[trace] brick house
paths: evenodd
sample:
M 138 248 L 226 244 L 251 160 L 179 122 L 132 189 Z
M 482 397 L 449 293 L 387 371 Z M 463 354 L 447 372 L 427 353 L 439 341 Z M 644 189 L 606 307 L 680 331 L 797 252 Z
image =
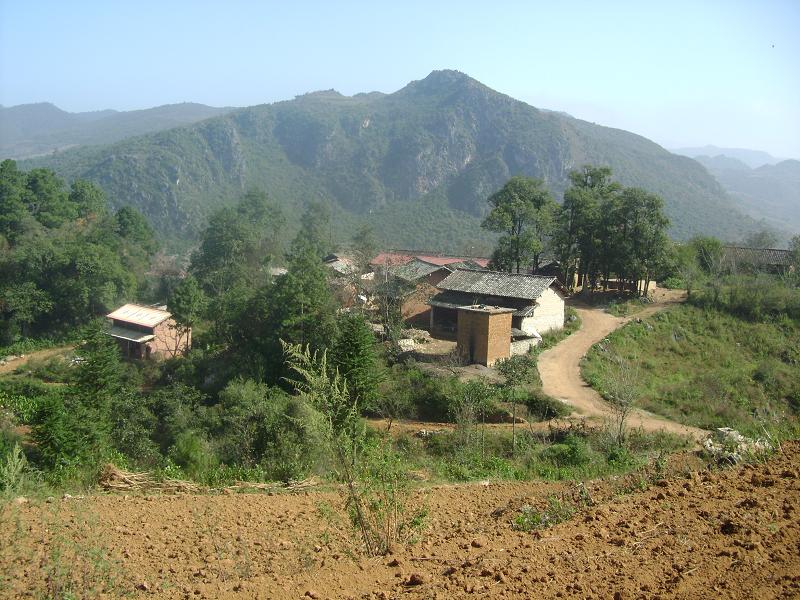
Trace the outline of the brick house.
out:
M 399 304 L 401 317 L 406 324 L 424 329 L 429 326 L 431 308 L 429 304 L 430 299 L 438 292 L 437 285 L 452 273 L 459 268 L 482 269 L 481 265 L 469 259 L 463 259 L 439 257 L 415 257 L 404 264 L 388 268 L 384 275 L 385 280 L 389 283 L 389 291 Z
M 185 353 L 191 346 L 191 328 L 180 328 L 171 317 L 171 313 L 163 309 L 132 304 L 126 304 L 106 316 L 112 323 L 108 334 L 116 339 L 124 355 L 130 358 L 149 358 L 155 356 L 174 356 Z
M 440 291 L 428 301 L 431 307 L 429 327 L 432 335 L 442 338 L 459 340 L 461 335 L 459 328 L 462 322 L 462 308 L 467 307 L 485 307 L 510 310 L 502 312 L 510 316 L 507 332 L 503 334 L 509 346 L 509 351 L 514 354 L 524 353 L 541 340 L 541 335 L 549 331 L 560 329 L 564 326 L 566 293 L 555 277 L 524 274 L 511 274 L 499 272 L 461 269 L 455 271 L 436 285 Z M 500 318 L 495 316 L 494 321 L 501 322 Z M 501 313 L 492 311 L 492 315 Z

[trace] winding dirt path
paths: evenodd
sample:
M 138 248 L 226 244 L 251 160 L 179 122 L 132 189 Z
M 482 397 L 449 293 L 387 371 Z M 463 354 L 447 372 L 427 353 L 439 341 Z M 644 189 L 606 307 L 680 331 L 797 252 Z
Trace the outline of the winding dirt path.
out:
M 654 304 L 630 316 L 616 317 L 606 313 L 604 309 L 577 304 L 573 305 L 582 320 L 581 328 L 552 348 L 542 353 L 538 359 L 538 368 L 545 393 L 570 405 L 574 410 L 573 416 L 595 419 L 605 419 L 613 416 L 609 404 L 581 378 L 580 362 L 592 345 L 599 341 L 624 324 L 636 318 L 645 318 L 668 306 L 683 301 L 683 293 L 669 290 L 658 290 Z M 630 426 L 650 431 L 662 430 L 701 439 L 708 433 L 703 430 L 683 425 L 643 410 L 636 409 L 629 418 Z

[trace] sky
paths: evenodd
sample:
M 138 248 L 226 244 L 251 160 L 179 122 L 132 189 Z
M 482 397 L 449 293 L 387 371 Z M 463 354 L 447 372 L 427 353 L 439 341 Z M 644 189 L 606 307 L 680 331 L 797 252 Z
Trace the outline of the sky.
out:
M 318 2 L 137 0 L 133 2 L 0 0 L 0 104 L 6 106 L 47 100 L 68 111 L 130 110 L 189 100 L 216 106 L 245 106 L 288 99 L 309 91 L 333 88 L 344 94 L 372 91 L 392 92 L 436 69 L 457 69 L 501 92 L 538 107 L 564 111 L 582 119 L 639 133 L 669 148 L 710 144 L 765 150 L 778 157 L 800 158 L 800 0 L 713 0 L 508 2 L 499 0 L 356 2 L 329 0 Z

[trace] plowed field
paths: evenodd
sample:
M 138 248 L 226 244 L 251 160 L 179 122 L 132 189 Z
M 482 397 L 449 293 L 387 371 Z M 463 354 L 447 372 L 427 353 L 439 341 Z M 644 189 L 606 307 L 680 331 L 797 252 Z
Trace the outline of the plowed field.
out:
M 692 471 L 685 466 L 678 475 L 651 484 L 647 490 L 623 494 L 621 481 L 602 481 L 586 484 L 594 504 L 580 509 L 571 520 L 547 529 L 528 532 L 515 530 L 511 523 L 523 505 L 542 507 L 552 495 L 570 498 L 576 490 L 570 485 L 531 482 L 442 486 L 419 490 L 414 501 L 428 508 L 428 516 L 416 542 L 398 546 L 390 556 L 362 558 L 341 513 L 336 491 L 268 494 L 145 496 L 106 495 L 6 503 L 0 509 L 0 572 L 3 597 L 42 596 L 76 589 L 75 597 L 118 596 L 181 598 L 448 598 L 473 596 L 543 598 L 800 598 L 800 477 L 800 443 L 790 443 L 766 464 L 711 471 Z

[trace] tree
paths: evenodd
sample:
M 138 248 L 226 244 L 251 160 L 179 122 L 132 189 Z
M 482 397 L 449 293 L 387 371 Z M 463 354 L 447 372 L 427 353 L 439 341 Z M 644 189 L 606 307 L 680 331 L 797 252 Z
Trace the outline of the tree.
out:
M 576 272 L 578 276 L 577 286 L 583 286 L 588 279 L 593 288 L 597 273 L 602 272 L 608 277 L 614 257 L 614 214 L 618 212 L 617 194 L 621 188 L 620 184 L 611 181 L 611 168 L 586 165 L 569 173 L 571 185 L 565 192 L 564 201 L 557 214 L 554 241 L 555 250 L 564 272 L 564 280 L 571 288 Z
M 173 355 L 177 355 L 179 349 L 185 347 L 192 328 L 200 319 L 204 313 L 208 300 L 193 275 L 187 275 L 173 290 L 167 303 L 168 310 L 170 311 L 175 322 L 176 338 L 175 348 L 171 350 Z
M 307 204 L 304 212 L 301 218 L 301 225 L 296 239 L 301 239 L 317 253 L 320 259 L 326 257 L 332 250 L 331 210 L 329 204 L 322 201 L 312 200 Z
M 555 203 L 541 180 L 518 176 L 511 178 L 501 189 L 490 197 L 488 201 L 492 208 L 482 225 L 485 229 L 503 234 L 492 256 L 492 267 L 501 270 L 520 273 L 530 267 L 536 270 L 547 239 L 550 233 L 553 215 L 555 211 Z
M 515 355 L 498 362 L 496 365 L 497 370 L 504 378 L 504 388 L 507 398 L 511 400 L 513 408 L 512 413 L 512 450 L 515 451 L 516 447 L 516 426 L 517 388 L 529 381 L 533 368 L 533 364 L 529 357 L 522 355 Z
M 700 266 L 697 259 L 695 248 L 688 244 L 683 244 L 674 247 L 675 261 L 676 269 L 682 280 L 687 293 L 687 298 L 691 298 L 697 281 L 701 274 Z
M 779 241 L 777 236 L 773 230 L 763 228 L 750 234 L 744 239 L 743 244 L 745 247 L 754 248 L 773 248 L 777 247 Z
M 303 237 L 297 237 L 288 258 L 286 274 L 276 278 L 274 282 L 262 285 L 251 300 L 247 302 L 239 323 L 238 344 L 250 357 L 252 369 L 272 382 L 279 380 L 283 373 L 283 353 L 281 341 L 310 347 L 314 351 L 326 349 L 336 338 L 336 306 L 327 278 L 327 274 L 319 255 L 317 246 L 306 243 Z
M 120 393 L 122 386 L 120 377 L 121 369 L 120 353 L 117 345 L 105 332 L 104 324 L 99 319 L 86 328 L 86 339 L 77 352 L 81 360 L 73 384 L 65 395 L 53 397 L 43 411 L 44 415 L 41 424 L 34 428 L 34 438 L 45 460 L 52 466 L 79 464 L 96 464 L 103 459 L 111 448 L 110 434 L 112 429 L 111 407 L 115 396 Z
M 639 188 L 624 188 L 619 196 L 625 220 L 624 232 L 625 250 L 624 258 L 620 260 L 621 265 L 620 273 L 625 273 L 632 282 L 645 281 L 644 288 L 638 291 L 646 295 L 653 275 L 665 260 L 668 241 L 666 231 L 669 221 L 663 212 L 663 201 L 660 197 Z
M 360 314 L 346 313 L 337 318 L 338 336 L 330 351 L 332 364 L 346 381 L 352 398 L 359 405 L 361 410 L 375 410 L 378 396 L 378 387 L 383 377 L 373 332 L 366 320 Z
M 207 227 L 202 234 L 198 250 L 193 253 L 189 270 L 208 294 L 215 297 L 228 292 L 238 286 L 245 286 L 252 290 L 253 280 L 259 281 L 268 268 L 271 258 L 279 253 L 281 245 L 281 232 L 285 223 L 282 212 L 270 202 L 266 194 L 256 190 L 252 190 L 243 196 L 235 208 L 221 208 L 211 216 Z

